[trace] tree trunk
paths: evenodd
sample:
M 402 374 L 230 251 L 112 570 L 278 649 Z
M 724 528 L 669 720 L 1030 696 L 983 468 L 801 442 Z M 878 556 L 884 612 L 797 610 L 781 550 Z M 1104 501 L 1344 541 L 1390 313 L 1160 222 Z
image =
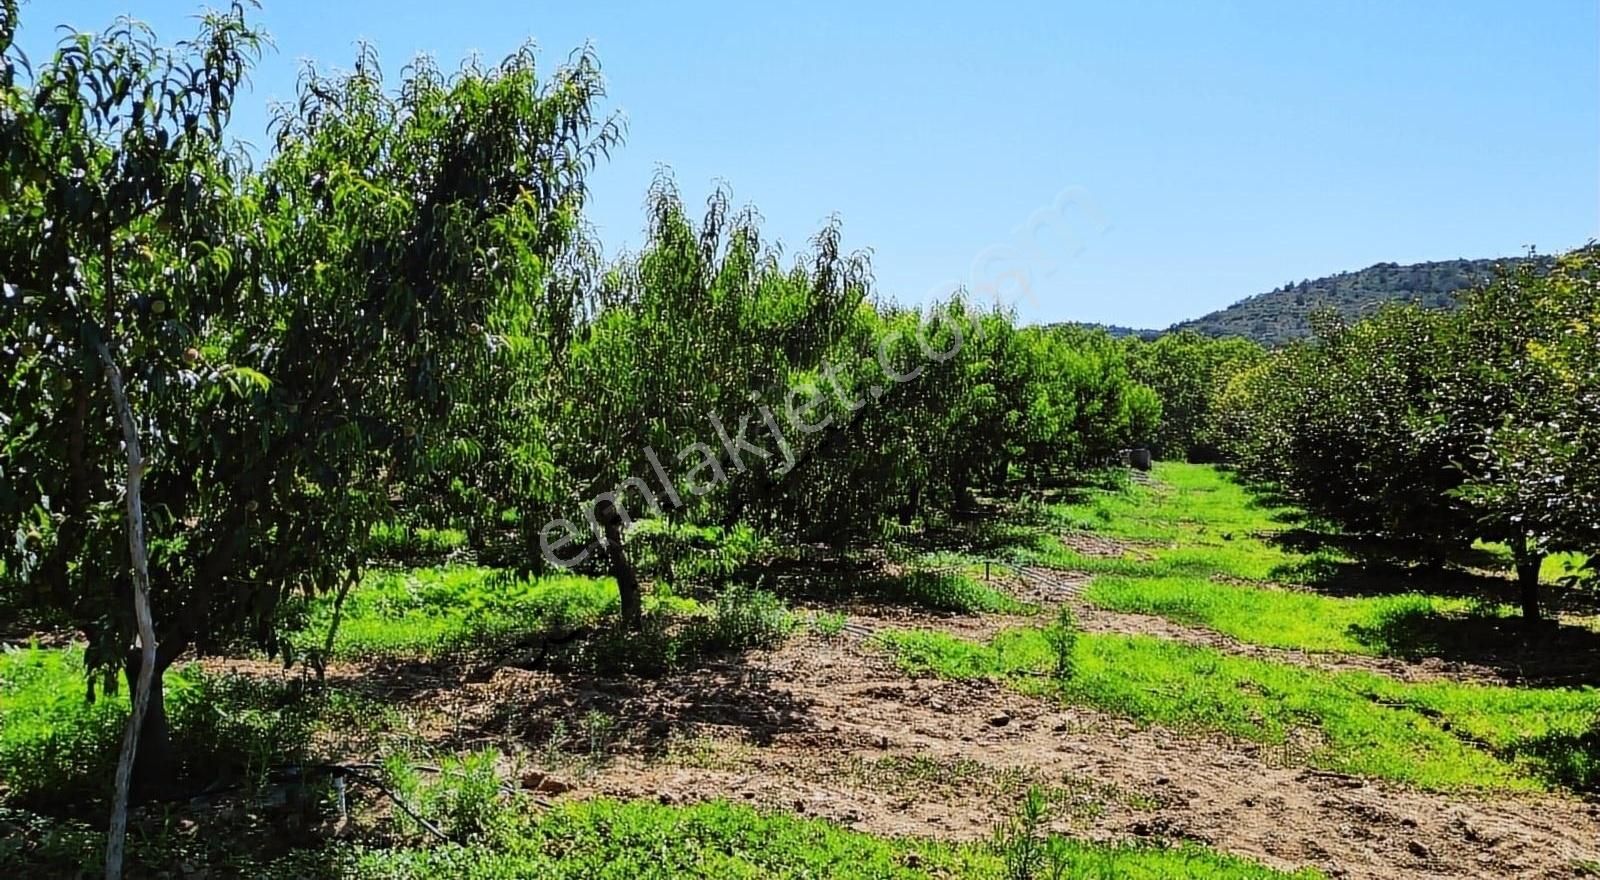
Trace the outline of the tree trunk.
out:
M 145 542 L 141 487 L 144 468 L 136 421 L 124 390 L 121 371 L 104 342 L 97 341 L 96 346 L 122 430 L 127 464 L 125 493 L 129 547 L 132 571 L 134 609 L 139 642 L 137 665 L 129 669 L 132 688 L 131 711 L 125 732 L 115 776 L 114 797 L 106 844 L 106 880 L 120 880 L 124 853 L 128 805 L 136 754 L 139 750 L 141 730 L 154 688 L 158 694 L 157 646 L 149 592 L 148 555 Z M 159 712 L 164 739 L 166 728 L 164 706 Z
M 1528 622 L 1539 622 L 1542 618 L 1539 596 L 1539 581 L 1544 555 L 1530 551 L 1518 555 L 1516 563 L 1516 571 L 1524 620 Z
M 148 687 L 147 703 L 132 766 L 129 794 L 130 802 L 137 803 L 159 797 L 168 789 L 176 770 L 167 713 L 165 712 L 163 680 L 170 663 L 157 656 Z M 128 653 L 124 666 L 130 688 L 135 687 L 143 660 L 141 652 L 133 650 Z
M 900 507 L 898 521 L 902 527 L 909 527 L 920 512 L 922 487 L 921 483 L 914 483 L 911 488 L 908 495 Z
M 359 579 L 360 569 L 352 562 L 336 596 L 331 621 L 320 652 L 315 656 L 314 661 L 319 685 L 325 682 L 326 665 L 332 654 L 341 620 L 344 606 L 349 594 Z
M 623 543 L 621 515 L 613 504 L 606 500 L 595 511 L 603 527 L 605 548 L 612 575 L 618 584 L 622 618 L 625 628 L 638 631 L 642 625 L 642 595 L 636 572 L 627 557 Z

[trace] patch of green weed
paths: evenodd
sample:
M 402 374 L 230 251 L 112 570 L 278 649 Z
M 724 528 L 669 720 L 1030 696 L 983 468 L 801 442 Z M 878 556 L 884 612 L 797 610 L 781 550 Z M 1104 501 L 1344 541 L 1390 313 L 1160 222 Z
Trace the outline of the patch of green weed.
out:
M 1600 691 L 1593 689 L 1526 689 L 1445 682 L 1405 683 L 1367 672 L 1331 672 L 1247 658 L 1145 636 L 1086 634 L 1077 639 L 1073 678 L 1064 682 L 1050 676 L 1056 657 L 1044 631 L 1033 628 L 1005 630 L 988 643 L 971 642 L 945 633 L 921 630 L 888 632 L 879 636 L 906 669 L 951 678 L 992 678 L 1027 692 L 1053 696 L 1142 721 L 1183 730 L 1220 732 L 1279 746 L 1310 727 L 1324 741 L 1306 756 L 1311 764 L 1327 769 L 1397 780 L 1429 789 L 1540 789 L 1549 785 L 1590 786 L 1597 780 L 1589 725 L 1600 707 Z

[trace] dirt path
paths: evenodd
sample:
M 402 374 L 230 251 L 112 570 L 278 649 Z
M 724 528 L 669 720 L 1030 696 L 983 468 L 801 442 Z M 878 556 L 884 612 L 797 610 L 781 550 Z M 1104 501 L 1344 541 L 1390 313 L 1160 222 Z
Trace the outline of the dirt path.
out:
M 1050 704 L 982 682 L 952 682 L 906 677 L 882 653 L 858 640 L 807 635 L 778 650 L 661 679 L 590 679 L 502 668 L 480 683 L 448 675 L 412 697 L 415 705 L 452 720 L 453 732 L 438 728 L 433 735 L 445 747 L 492 743 L 521 753 L 576 796 L 600 794 L 676 803 L 721 798 L 816 815 L 866 831 L 957 839 L 985 839 L 1031 783 L 1045 786 L 1056 803 L 1057 829 L 1088 838 L 1191 840 L 1287 869 L 1313 864 L 1334 878 L 1575 877 L 1575 861 L 1600 859 L 1600 806 L 1564 796 L 1449 796 L 1304 769 L 1282 748 L 1141 727 L 1096 711 Z M 553 762 L 547 744 L 557 720 L 570 730 L 592 711 L 616 719 L 618 734 L 599 760 L 567 757 Z
M 335 663 L 329 679 L 344 686 L 364 687 L 406 708 L 416 734 L 449 751 L 490 745 L 515 755 L 516 770 L 548 797 L 614 796 L 684 803 L 720 798 L 826 818 L 868 832 L 962 840 L 987 839 L 1033 784 L 1049 792 L 1056 830 L 1090 839 L 1192 841 L 1288 870 L 1309 865 L 1338 878 L 1577 877 L 1579 860 L 1600 861 L 1600 805 L 1568 796 L 1447 795 L 1306 769 L 1302 755 L 1312 744 L 1284 747 L 1146 728 L 1104 713 L 1022 696 L 996 684 L 916 678 L 901 672 L 867 637 L 882 629 L 920 627 L 981 641 L 1008 627 L 1042 625 L 1049 616 L 950 615 L 861 602 L 844 608 L 849 620 L 840 636 L 799 635 L 783 647 L 657 679 L 596 677 L 505 668 L 471 670 L 440 663 L 382 669 Z M 1031 601 L 1072 603 L 1086 631 L 1150 634 L 1234 653 L 1328 669 L 1364 669 L 1406 679 L 1495 679 L 1485 671 L 1442 664 L 1264 649 L 1160 618 L 1103 611 L 1080 601 L 1087 576 L 1029 572 L 1009 587 Z M 606 718 L 604 734 L 592 737 L 584 725 Z M 274 674 L 235 660 L 233 671 Z

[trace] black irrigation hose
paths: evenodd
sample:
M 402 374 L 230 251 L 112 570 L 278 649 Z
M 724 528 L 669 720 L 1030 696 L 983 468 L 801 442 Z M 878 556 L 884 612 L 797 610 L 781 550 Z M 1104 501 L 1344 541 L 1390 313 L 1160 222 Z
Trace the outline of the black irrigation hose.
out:
M 342 768 L 342 777 L 347 777 L 370 785 L 389 798 L 392 802 L 415 822 L 445 843 L 455 842 L 439 828 L 421 815 L 412 807 L 379 780 L 361 771 L 342 765 L 327 765 Z
M 384 769 L 384 765 L 370 762 L 350 762 L 352 763 L 322 765 L 318 766 L 335 770 L 350 770 L 359 771 Z M 466 774 L 461 771 L 443 768 L 431 765 L 413 764 L 410 769 L 417 771 L 465 778 Z M 499 789 L 502 795 L 513 796 L 518 794 L 519 790 L 512 786 L 500 784 Z

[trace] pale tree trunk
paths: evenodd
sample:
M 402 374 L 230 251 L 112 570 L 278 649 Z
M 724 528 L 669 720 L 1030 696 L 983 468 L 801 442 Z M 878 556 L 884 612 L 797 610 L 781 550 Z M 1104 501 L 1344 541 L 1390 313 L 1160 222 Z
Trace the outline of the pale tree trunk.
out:
M 115 776 L 115 792 L 106 845 L 106 880 L 120 880 L 124 855 L 128 805 L 133 766 L 141 729 L 150 699 L 156 664 L 157 648 L 149 596 L 149 576 L 142 509 L 141 488 L 144 465 L 134 416 L 124 390 L 121 371 L 103 341 L 96 343 L 123 433 L 127 462 L 126 499 L 129 545 L 132 566 L 134 607 L 140 646 L 140 660 L 132 697 L 132 707 L 122 744 Z

